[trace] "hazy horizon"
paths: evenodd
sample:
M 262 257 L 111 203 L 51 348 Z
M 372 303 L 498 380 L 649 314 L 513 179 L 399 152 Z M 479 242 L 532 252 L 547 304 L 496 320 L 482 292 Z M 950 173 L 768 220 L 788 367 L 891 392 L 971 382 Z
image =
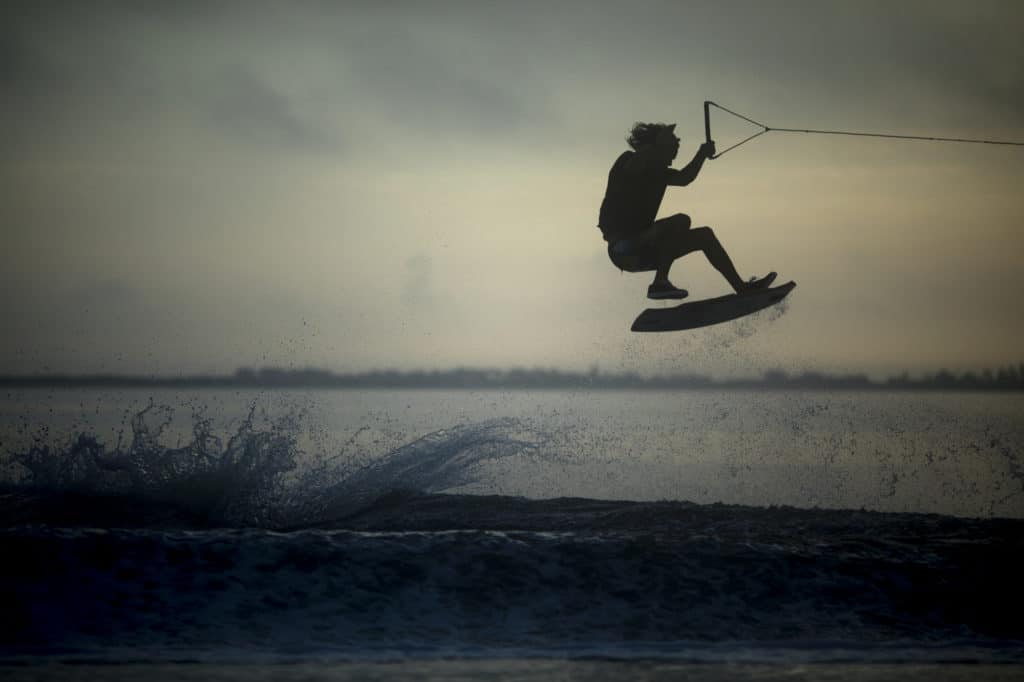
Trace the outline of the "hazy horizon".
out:
M 203 380 L 275 381 L 293 379 L 308 381 L 325 376 L 332 379 L 396 375 L 408 378 L 436 376 L 443 379 L 461 374 L 484 375 L 501 386 L 501 379 L 512 379 L 521 376 L 559 380 L 598 376 L 615 381 L 637 376 L 641 381 L 690 380 L 715 384 L 732 382 L 771 382 L 814 379 L 829 383 L 840 383 L 863 379 L 875 386 L 893 382 L 925 383 L 941 379 L 961 386 L 997 384 L 1005 388 L 1007 383 L 1017 386 L 1024 377 L 1024 362 L 1014 364 L 957 371 L 942 367 L 920 372 L 901 371 L 887 374 L 864 371 L 827 372 L 810 369 L 787 371 L 778 367 L 769 367 L 740 374 L 719 375 L 696 371 L 659 371 L 611 370 L 595 365 L 582 369 L 561 368 L 552 366 L 456 366 L 441 368 L 401 368 L 380 366 L 345 372 L 314 366 L 241 366 L 221 372 L 166 372 L 162 374 L 117 372 L 78 372 L 66 373 L 45 371 L 11 374 L 0 373 L 0 382 L 14 381 L 19 386 L 21 381 L 52 378 L 68 379 L 74 382 L 92 379 L 165 382 Z
M 702 102 L 708 98 L 771 125 L 1024 141 L 1024 5 L 1014 2 L 716 2 L 702 1 L 600 7 L 589 3 L 135 3 L 7 2 L 0 31 L 1 151 L 0 372 L 225 373 L 241 366 L 317 366 L 337 372 L 500 366 L 741 376 L 764 371 L 890 374 L 992 369 L 1021 362 L 1024 152 L 1022 148 L 769 134 L 708 164 L 693 186 L 668 190 L 660 215 L 682 212 L 715 229 L 744 277 L 774 271 L 798 284 L 783 310 L 693 333 L 632 334 L 628 326 L 644 307 L 648 275 L 620 274 L 608 260 L 595 222 L 607 174 L 634 120 L 674 121 L 683 143 L 677 165 L 685 163 L 704 137 Z M 671 278 L 697 299 L 726 293 L 728 287 L 698 253 L 675 264 Z M 721 150 L 753 131 L 746 124 L 716 114 L 712 130 Z

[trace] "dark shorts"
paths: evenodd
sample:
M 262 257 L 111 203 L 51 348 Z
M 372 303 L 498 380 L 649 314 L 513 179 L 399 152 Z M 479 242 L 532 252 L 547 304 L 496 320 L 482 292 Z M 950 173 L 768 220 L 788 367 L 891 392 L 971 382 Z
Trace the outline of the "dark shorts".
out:
M 637 239 L 626 238 L 617 240 L 608 246 L 608 255 L 612 262 L 620 269 L 629 272 L 641 272 L 657 270 L 657 249 L 649 245 L 644 244 Z

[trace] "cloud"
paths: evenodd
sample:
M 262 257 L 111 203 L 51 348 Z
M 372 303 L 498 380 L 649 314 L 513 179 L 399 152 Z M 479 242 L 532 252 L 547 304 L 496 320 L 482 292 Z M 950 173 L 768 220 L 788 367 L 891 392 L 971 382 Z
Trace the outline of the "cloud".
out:
M 528 60 L 521 59 L 521 49 L 484 33 L 479 26 L 456 28 L 435 16 L 420 17 L 386 14 L 359 16 L 339 44 L 339 57 L 351 79 L 341 92 L 344 97 L 355 98 L 385 125 L 397 124 L 410 129 L 445 134 L 482 134 L 515 132 L 549 120 L 552 116 L 543 79 L 534 73 Z
M 197 103 L 207 121 L 221 134 L 254 146 L 277 147 L 306 152 L 315 152 L 327 150 L 338 151 L 339 145 L 336 136 L 305 120 L 297 113 L 290 99 L 246 69 L 236 67 L 224 69 Z
M 38 142 L 57 143 L 99 136 L 117 141 L 127 131 L 145 131 L 139 138 L 162 139 L 174 128 L 200 145 L 211 136 L 239 146 L 305 153 L 340 150 L 340 135 L 311 119 L 291 94 L 279 86 L 259 54 L 229 30 L 219 35 L 217 25 L 230 26 L 229 17 L 218 14 L 219 20 L 211 25 L 200 22 L 204 15 L 197 7 L 187 23 L 183 14 L 137 12 L 133 3 L 101 5 L 92 12 L 83 12 L 78 4 L 44 3 L 38 8 L 23 8 L 0 32 L 0 94 L 5 104 L 0 116 L 7 124 L 7 140 L 12 147 L 38 148 Z

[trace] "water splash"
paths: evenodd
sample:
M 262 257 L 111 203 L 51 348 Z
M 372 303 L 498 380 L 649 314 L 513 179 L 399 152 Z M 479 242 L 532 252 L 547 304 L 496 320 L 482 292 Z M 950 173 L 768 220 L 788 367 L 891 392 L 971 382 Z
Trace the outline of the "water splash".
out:
M 232 436 L 225 440 L 215 434 L 209 418 L 194 412 L 191 439 L 184 446 L 172 447 L 163 444 L 163 435 L 174 418 L 174 408 L 151 403 L 132 416 L 130 422 L 131 437 L 126 445 L 120 433 L 116 446 L 109 448 L 94 435 L 82 431 L 61 447 L 39 442 L 22 452 L 12 453 L 13 459 L 29 471 L 28 487 L 46 492 L 69 492 L 81 494 L 128 496 L 174 506 L 190 514 L 222 523 L 261 525 L 269 520 L 273 501 L 279 491 L 278 480 L 280 475 L 296 468 L 296 435 L 298 418 L 292 414 L 265 427 L 257 426 L 255 402 Z
M 333 470 L 321 464 L 310 471 L 296 489 L 304 498 L 303 502 L 294 506 L 298 519 L 305 520 L 337 518 L 358 510 L 386 493 L 396 490 L 412 490 L 424 492 L 438 492 L 476 482 L 480 464 L 536 451 L 549 435 L 514 418 L 497 418 L 481 422 L 435 431 L 398 448 L 383 457 L 358 468 Z M 323 481 L 332 479 L 331 483 L 323 486 Z
M 278 419 L 258 419 L 255 402 L 234 433 L 224 439 L 216 434 L 210 419 L 193 411 L 191 435 L 185 444 L 172 447 L 164 444 L 165 434 L 174 417 L 174 408 L 151 403 L 129 419 L 131 436 L 125 444 L 121 434 L 111 449 L 92 433 L 82 432 L 58 446 L 39 440 L 25 450 L 8 454 L 29 473 L 26 480 L 16 488 L 49 495 L 60 494 L 129 498 L 150 508 L 157 506 L 173 508 L 208 525 L 243 526 L 272 528 L 302 526 L 349 515 L 394 490 L 437 492 L 475 482 L 482 463 L 536 450 L 545 435 L 509 417 L 434 431 L 370 461 L 358 448 L 361 428 L 339 450 L 328 456 L 312 456 L 298 445 L 303 413 L 292 413 Z

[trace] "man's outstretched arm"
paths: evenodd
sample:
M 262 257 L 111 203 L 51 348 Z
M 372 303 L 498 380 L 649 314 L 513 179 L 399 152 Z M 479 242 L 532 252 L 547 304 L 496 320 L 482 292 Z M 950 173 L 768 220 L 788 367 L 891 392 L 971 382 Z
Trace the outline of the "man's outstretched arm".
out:
M 684 186 L 688 185 L 696 179 L 705 161 L 715 155 L 715 147 L 713 142 L 708 142 L 701 145 L 694 157 L 687 165 L 682 168 L 677 170 L 669 169 L 669 173 L 668 184 L 672 186 Z

